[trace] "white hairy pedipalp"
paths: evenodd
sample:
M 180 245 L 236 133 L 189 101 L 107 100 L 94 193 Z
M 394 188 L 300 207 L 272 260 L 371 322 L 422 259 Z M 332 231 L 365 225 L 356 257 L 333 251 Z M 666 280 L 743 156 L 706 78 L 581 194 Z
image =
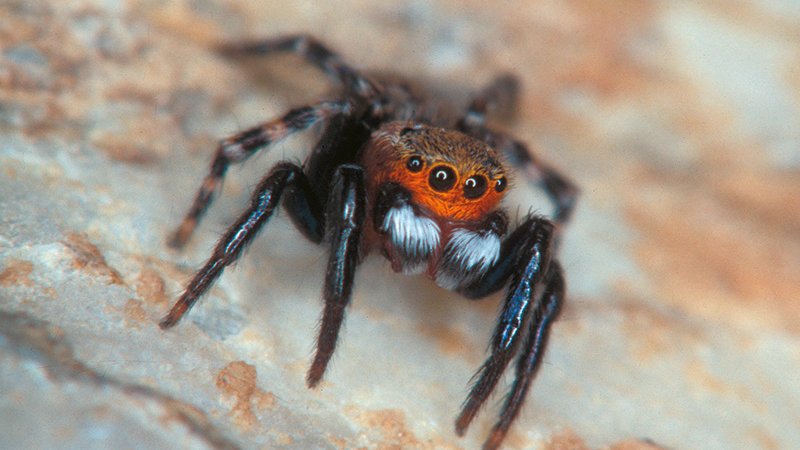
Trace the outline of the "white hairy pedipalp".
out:
M 473 270 L 484 271 L 493 265 L 499 257 L 501 241 L 499 236 L 492 232 L 476 232 L 464 229 L 455 229 L 453 232 L 445 250 L 446 254 L 452 254 L 455 261 L 469 271 Z
M 410 205 L 403 205 L 389 209 L 384 219 L 382 226 L 389 236 L 394 247 L 402 254 L 410 259 L 409 264 L 404 271 L 415 271 L 417 265 L 425 260 L 438 248 L 440 240 L 440 229 L 436 222 L 429 218 L 416 215 Z
M 443 253 L 443 259 L 436 277 L 436 281 L 441 287 L 452 290 L 464 283 L 471 281 L 482 274 L 496 263 L 499 257 L 501 245 L 501 240 L 499 235 L 493 232 L 477 232 L 460 228 L 453 231 Z

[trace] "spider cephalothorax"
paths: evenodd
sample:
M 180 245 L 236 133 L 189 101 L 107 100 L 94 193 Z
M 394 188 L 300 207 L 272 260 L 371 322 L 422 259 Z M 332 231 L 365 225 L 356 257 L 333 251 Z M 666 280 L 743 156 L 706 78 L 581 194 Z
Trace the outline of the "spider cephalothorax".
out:
M 256 187 L 250 205 L 222 237 L 205 265 L 199 270 L 161 324 L 164 329 L 175 324 L 246 247 L 280 203 L 306 239 L 329 246 L 330 251 L 323 295 L 325 305 L 314 359 L 306 377 L 309 388 L 319 384 L 335 348 L 345 309 L 351 298 L 354 271 L 368 253 L 378 251 L 387 258 L 396 272 L 427 275 L 442 287 L 472 299 L 483 298 L 507 286 L 504 306 L 492 339 L 491 354 L 481 368 L 456 423 L 457 434 L 463 434 L 514 356 L 518 354 L 515 381 L 484 448 L 498 448 L 518 413 L 542 359 L 551 323 L 558 314 L 565 290 L 561 267 L 553 257 L 559 231 L 571 214 L 577 190 L 563 176 L 533 158 L 521 142 L 488 126 L 485 119 L 492 110 L 511 106 L 517 90 L 516 79 L 504 74 L 477 94 L 458 117 L 446 118 L 433 113 L 448 109 L 424 99 L 399 80 L 368 78 L 344 63 L 336 54 L 306 35 L 228 45 L 222 50 L 229 55 L 255 55 L 288 50 L 305 58 L 342 86 L 340 99 L 294 109 L 283 116 L 223 140 L 189 212 L 169 242 L 177 248 L 185 244 L 210 203 L 230 163 L 241 162 L 257 151 L 293 133 L 323 122 L 322 136 L 302 167 L 289 161 L 277 164 Z M 510 182 L 500 155 L 544 187 L 556 206 L 553 222 L 535 215 L 527 215 L 509 234 L 507 213 L 499 206 Z
M 472 279 L 494 264 L 499 256 L 501 238 L 506 229 L 505 220 L 490 214 L 496 209 L 505 192 L 508 181 L 495 149 L 458 131 L 426 125 L 401 122 L 390 122 L 374 132 L 362 151 L 361 159 L 364 166 L 368 203 L 376 207 L 371 228 L 376 231 L 384 252 L 395 270 L 410 273 L 426 272 L 445 288 L 454 289 L 461 282 Z
M 415 194 L 415 203 L 443 220 L 456 221 L 476 221 L 498 206 L 507 185 L 505 171 L 494 149 L 485 143 L 454 130 L 423 125 L 394 122 L 382 127 L 374 133 L 362 156 L 368 185 L 376 188 L 384 182 L 394 182 L 402 185 Z

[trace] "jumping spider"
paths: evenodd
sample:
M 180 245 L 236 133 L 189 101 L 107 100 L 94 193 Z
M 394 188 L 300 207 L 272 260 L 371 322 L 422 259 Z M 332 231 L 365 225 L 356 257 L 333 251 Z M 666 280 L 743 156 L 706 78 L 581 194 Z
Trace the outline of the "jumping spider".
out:
M 287 52 L 301 56 L 339 85 L 340 98 L 293 109 L 280 117 L 222 140 L 193 204 L 169 243 L 174 247 L 183 247 L 210 204 L 230 164 L 241 162 L 267 146 L 318 123 L 324 124 L 322 135 L 303 166 L 288 162 L 277 163 L 256 187 L 250 205 L 220 239 L 207 263 L 197 272 L 160 326 L 173 327 L 265 225 L 280 202 L 300 233 L 313 242 L 327 245 L 330 252 L 324 283 L 324 310 L 313 361 L 307 374 L 307 385 L 312 388 L 319 383 L 331 358 L 352 291 L 355 269 L 368 253 L 378 250 L 389 260 L 394 271 L 409 274 L 425 274 L 440 286 L 471 299 L 481 299 L 507 286 L 504 305 L 491 341 L 491 353 L 480 369 L 454 426 L 458 435 L 462 435 L 519 349 L 515 380 L 484 448 L 498 448 L 518 413 L 543 357 L 550 327 L 557 316 L 566 291 L 561 266 L 553 255 L 559 231 L 571 215 L 578 190 L 561 175 L 533 157 L 522 142 L 487 125 L 488 114 L 511 107 L 518 91 L 515 77 L 503 74 L 473 96 L 467 107 L 450 118 L 441 113 L 448 108 L 417 93 L 406 83 L 360 73 L 315 39 L 300 35 L 226 45 L 220 50 L 228 56 L 248 56 Z M 514 230 L 507 234 L 509 218 L 499 205 L 508 187 L 508 174 L 499 154 L 544 188 L 556 207 L 553 221 L 528 213 Z

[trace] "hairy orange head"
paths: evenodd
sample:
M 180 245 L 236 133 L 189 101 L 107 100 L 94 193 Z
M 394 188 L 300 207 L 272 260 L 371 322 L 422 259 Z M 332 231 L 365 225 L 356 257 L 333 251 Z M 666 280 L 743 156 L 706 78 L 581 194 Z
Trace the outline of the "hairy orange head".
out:
M 441 218 L 454 221 L 477 221 L 498 206 L 503 196 L 508 183 L 506 174 L 495 150 L 483 142 L 456 131 L 426 125 L 392 122 L 384 126 L 374 134 L 371 142 L 363 154 L 363 162 L 369 174 L 368 179 L 373 188 L 385 182 L 396 182 L 411 191 L 414 203 Z

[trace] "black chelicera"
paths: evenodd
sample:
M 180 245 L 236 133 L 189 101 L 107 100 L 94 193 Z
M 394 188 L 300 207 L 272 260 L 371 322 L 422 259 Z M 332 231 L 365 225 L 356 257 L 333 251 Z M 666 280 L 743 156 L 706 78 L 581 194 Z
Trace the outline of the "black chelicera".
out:
M 461 436 L 495 387 L 510 361 L 516 356 L 515 380 L 484 448 L 498 448 L 517 415 L 543 357 L 551 324 L 557 316 L 566 291 L 561 267 L 553 255 L 560 230 L 570 217 L 578 191 L 571 182 L 531 155 L 524 144 L 509 135 L 492 129 L 486 122 L 490 113 L 513 108 L 518 88 L 516 78 L 503 74 L 475 95 L 459 115 L 443 115 L 449 109 L 406 84 L 364 75 L 343 62 L 340 57 L 309 36 L 293 36 L 226 45 L 221 50 L 227 56 L 265 55 L 277 52 L 293 52 L 323 71 L 341 90 L 338 98 L 291 110 L 282 116 L 222 140 L 191 208 L 169 242 L 174 247 L 184 246 L 207 209 L 228 168 L 289 135 L 321 123 L 323 134 L 302 166 L 289 162 L 278 163 L 256 187 L 249 206 L 221 238 L 208 261 L 195 275 L 161 324 L 162 329 L 173 326 L 242 252 L 280 204 L 305 238 L 330 248 L 324 286 L 324 310 L 314 358 L 307 375 L 307 385 L 314 388 L 321 379 L 332 355 L 351 294 L 356 268 L 369 252 L 381 251 L 396 272 L 427 275 L 440 285 L 471 299 L 481 299 L 507 286 L 504 305 L 491 341 L 491 353 L 478 373 L 456 422 L 455 431 Z M 553 221 L 529 213 L 512 232 L 507 232 L 508 216 L 499 205 L 509 183 L 500 155 L 544 188 L 556 206 Z

